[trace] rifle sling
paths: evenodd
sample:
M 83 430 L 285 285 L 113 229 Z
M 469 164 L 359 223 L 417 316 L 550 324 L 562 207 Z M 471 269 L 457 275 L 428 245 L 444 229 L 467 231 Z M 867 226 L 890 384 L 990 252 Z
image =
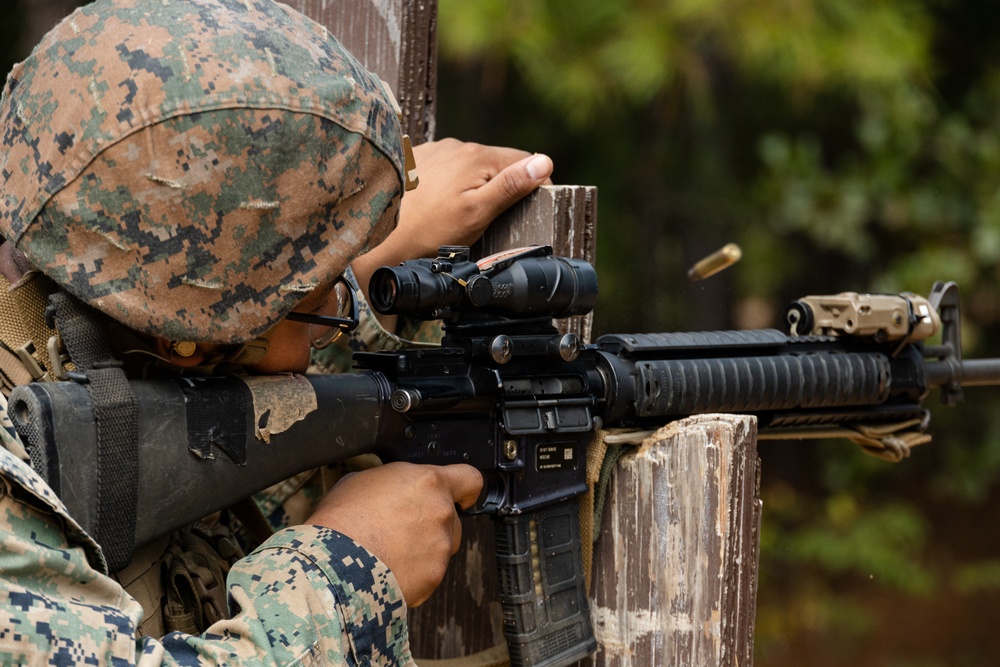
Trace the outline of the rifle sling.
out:
M 120 362 L 114 358 L 107 337 L 107 320 L 102 314 L 66 293 L 58 292 L 49 296 L 50 308 L 67 351 L 80 372 L 86 377 L 82 380 L 92 398 L 97 439 L 97 508 L 93 536 L 103 548 L 110 572 L 116 572 L 131 562 L 134 545 L 138 480 L 138 410 L 137 403 Z

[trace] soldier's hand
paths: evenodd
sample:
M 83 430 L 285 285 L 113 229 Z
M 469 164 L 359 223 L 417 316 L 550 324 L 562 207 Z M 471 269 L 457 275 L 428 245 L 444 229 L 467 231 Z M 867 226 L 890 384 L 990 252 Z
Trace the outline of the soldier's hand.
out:
M 419 186 L 403 195 L 398 226 L 380 245 L 355 260 L 351 266 L 366 297 L 369 279 L 378 267 L 421 257 L 436 257 L 440 245 L 471 245 L 479 239 L 496 216 L 542 185 L 551 183 L 553 164 L 549 157 L 516 149 L 462 142 L 452 138 L 414 146 Z M 395 316 L 378 316 L 386 329 L 395 330 Z
M 320 502 L 309 523 L 327 526 L 350 537 L 370 551 L 386 564 L 396 577 L 408 606 L 416 606 L 424 602 L 443 579 L 450 558 L 459 548 L 462 527 L 455 507 L 468 508 L 477 500 L 484 481 L 479 471 L 468 465 L 439 466 L 392 463 L 346 476 Z
M 419 186 L 403 196 L 398 226 L 379 246 L 363 257 L 378 267 L 420 257 L 435 257 L 440 245 L 471 245 L 478 240 L 495 217 L 541 185 L 551 184 L 552 162 L 547 156 L 510 148 L 462 142 L 452 138 L 414 146 Z
M 471 245 L 477 241 L 496 216 L 543 184 L 549 184 L 553 166 L 551 159 L 544 155 L 534 155 L 518 149 L 461 142 L 453 138 L 416 146 L 414 150 L 420 184 L 416 189 L 405 194 L 401 206 L 400 220 L 394 235 L 405 236 L 422 257 L 435 257 L 439 245 Z

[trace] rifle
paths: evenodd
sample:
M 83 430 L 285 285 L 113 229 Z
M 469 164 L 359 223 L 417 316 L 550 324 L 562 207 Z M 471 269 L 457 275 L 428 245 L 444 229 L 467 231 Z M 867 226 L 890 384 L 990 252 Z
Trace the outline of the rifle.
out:
M 472 262 L 465 247 L 441 247 L 438 257 L 378 269 L 371 280 L 370 301 L 381 312 L 445 320 L 441 347 L 354 355 L 357 374 L 257 378 L 211 377 L 131 382 L 139 407 L 139 482 L 135 542 L 138 547 L 297 473 L 364 453 L 375 453 L 383 460 L 434 464 L 469 463 L 484 473 L 484 491 L 473 511 L 493 515 L 505 634 L 513 666 L 560 667 L 596 650 L 587 603 L 577 519 L 578 497 L 586 491 L 585 458 L 588 441 L 604 425 L 648 427 L 693 414 L 719 412 L 753 414 L 762 429 L 794 432 L 797 437 L 825 433 L 833 426 L 859 434 L 867 448 L 893 451 L 921 441 L 930 421 L 923 400 L 931 387 L 939 387 L 944 404 L 956 405 L 965 385 L 1000 384 L 1000 359 L 967 361 L 961 358 L 958 291 L 954 283 L 937 283 L 929 296 L 845 294 L 796 300 L 786 311 L 791 333 L 769 330 L 607 335 L 590 344 L 556 330 L 552 319 L 589 313 L 597 297 L 597 272 L 583 260 L 553 256 L 549 246 L 521 249 Z M 89 393 L 76 381 L 18 386 L 11 395 L 9 413 L 37 469 L 85 529 L 93 523 L 98 491 L 94 461 L 97 444 Z M 940 329 L 940 345 L 924 344 Z

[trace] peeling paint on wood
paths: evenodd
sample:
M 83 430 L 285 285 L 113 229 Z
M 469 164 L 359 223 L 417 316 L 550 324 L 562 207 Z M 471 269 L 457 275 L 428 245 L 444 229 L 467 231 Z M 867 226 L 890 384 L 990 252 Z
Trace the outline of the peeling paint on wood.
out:
M 667 425 L 619 461 L 594 558 L 593 619 L 600 648 L 596 656 L 579 664 L 597 667 L 643 667 L 649 665 L 752 665 L 752 639 L 759 538 L 758 462 L 756 451 L 756 425 L 752 418 L 728 415 L 704 415 Z

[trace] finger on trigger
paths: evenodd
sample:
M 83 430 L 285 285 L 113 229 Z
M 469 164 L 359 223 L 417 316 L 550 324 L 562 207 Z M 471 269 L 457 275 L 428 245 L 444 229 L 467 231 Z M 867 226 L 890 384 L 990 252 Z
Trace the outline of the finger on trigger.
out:
M 445 477 L 454 501 L 463 509 L 471 507 L 479 497 L 484 481 L 481 472 L 472 466 L 465 464 L 453 464 L 440 467 Z
M 451 555 L 455 555 L 461 547 L 462 527 L 461 520 L 457 513 L 454 516 L 454 525 L 452 533 L 452 542 Z

